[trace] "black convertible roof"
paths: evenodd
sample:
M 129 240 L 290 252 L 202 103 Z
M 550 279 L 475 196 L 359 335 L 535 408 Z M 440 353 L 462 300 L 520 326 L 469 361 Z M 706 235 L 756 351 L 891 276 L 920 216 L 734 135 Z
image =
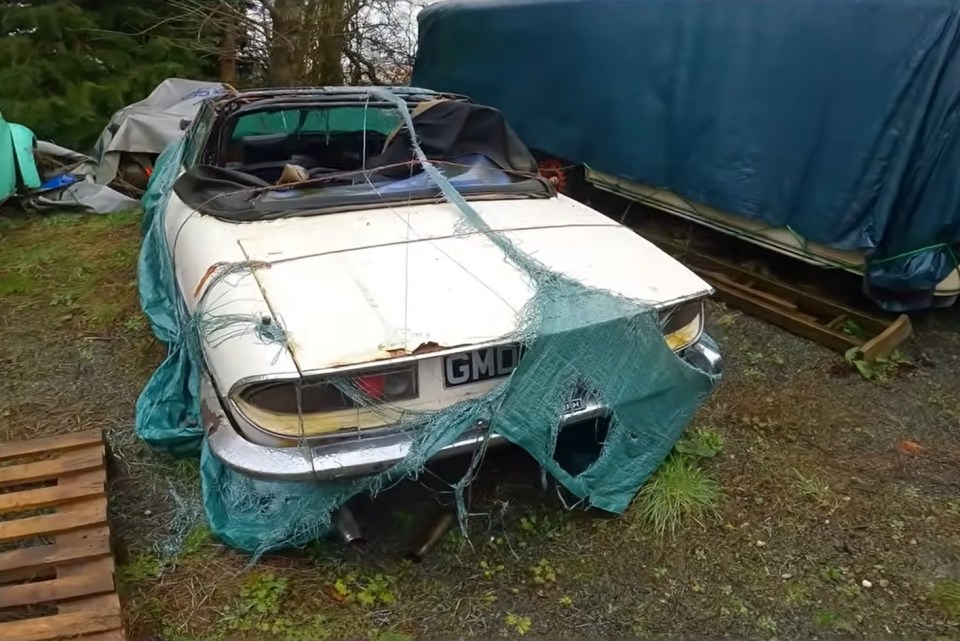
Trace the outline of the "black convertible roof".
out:
M 397 105 L 367 87 L 261 89 L 234 93 L 213 100 L 218 114 L 200 163 L 187 170 L 173 185 L 180 200 L 202 213 L 235 223 L 384 206 L 388 202 L 439 202 L 443 200 L 441 187 L 430 182 L 385 195 L 374 185 L 410 177 L 421 172 L 415 146 L 431 161 L 444 162 L 480 155 L 510 179 L 501 183 L 462 186 L 458 191 L 466 198 L 546 198 L 556 194 L 551 184 L 539 176 L 536 160 L 496 108 L 473 103 L 464 97 L 408 87 L 386 88 L 407 103 L 413 128 L 412 136 L 405 123 L 388 136 L 381 149 L 365 160 L 361 169 L 325 172 L 293 185 L 269 184 L 261 177 L 222 165 L 216 151 L 225 126 L 243 113 L 300 108 L 325 108 L 345 106 L 366 106 L 394 109 Z

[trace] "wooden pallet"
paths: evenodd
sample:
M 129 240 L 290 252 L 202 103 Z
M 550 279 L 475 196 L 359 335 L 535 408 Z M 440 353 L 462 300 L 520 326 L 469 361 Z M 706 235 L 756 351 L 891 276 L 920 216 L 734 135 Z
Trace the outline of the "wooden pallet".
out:
M 101 430 L 96 430 L 22 442 L 0 443 L 0 543 L 6 551 L 0 552 L 0 640 L 39 641 L 74 639 L 81 641 L 124 641 L 120 604 L 114 581 L 114 568 L 107 517 L 105 447 Z

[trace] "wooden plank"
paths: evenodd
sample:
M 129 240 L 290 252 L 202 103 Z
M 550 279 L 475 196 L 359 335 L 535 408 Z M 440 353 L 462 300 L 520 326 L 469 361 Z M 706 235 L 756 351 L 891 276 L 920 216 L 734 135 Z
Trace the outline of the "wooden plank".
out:
M 24 484 L 55 479 L 65 475 L 95 469 L 104 465 L 104 446 L 100 444 L 65 454 L 53 459 L 23 464 L 0 467 L 0 487 Z
M 775 296 L 767 294 L 738 282 L 729 277 L 725 277 L 717 280 L 704 276 L 708 280 L 715 286 L 718 282 L 734 290 L 747 297 L 763 300 L 779 310 L 783 314 L 787 314 L 794 318 L 815 324 L 820 324 L 818 320 L 815 316 L 797 310 L 795 305 L 783 305 L 783 300 Z M 709 273 L 693 268 L 694 272 L 701 275 Z M 851 341 L 856 341 L 856 337 L 850 337 Z M 855 342 L 856 346 L 861 343 Z
M 718 297 L 752 314 L 762 318 L 791 332 L 818 342 L 832 349 L 844 351 L 852 346 L 851 337 L 838 331 L 830 329 L 820 324 L 801 318 L 762 300 L 758 300 L 723 283 L 714 283 Z
M 59 601 L 81 597 L 107 593 L 114 591 L 114 582 L 111 564 L 108 572 L 89 572 L 68 577 L 36 582 L 0 587 L 0 608 L 5 608 Z
M 15 580 L 14 576 L 30 576 L 29 572 L 35 572 L 61 565 L 65 565 L 79 560 L 99 558 L 110 554 L 109 533 L 108 527 L 103 526 L 75 533 L 74 538 L 68 545 L 58 541 L 56 544 L 17 549 L 0 554 L 0 582 Z
M 110 631 L 120 628 L 122 624 L 119 607 L 115 610 L 104 610 L 97 612 L 74 612 L 5 623 L 0 623 L 0 639 L 14 641 L 49 641 L 66 638 L 74 638 L 80 635 Z
M 711 280 L 718 280 L 732 286 L 737 286 L 749 291 L 758 298 L 762 298 L 775 305 L 792 310 L 797 310 L 797 305 L 791 301 L 757 289 L 745 283 L 739 283 L 725 273 L 703 269 L 695 269 L 695 271 L 703 275 Z
M 58 608 L 60 613 L 91 611 L 102 611 L 115 607 L 120 608 L 119 596 L 115 591 L 98 595 L 81 598 L 61 603 Z M 70 567 L 59 568 L 57 572 L 58 577 L 73 578 L 73 572 L 82 572 L 87 571 L 110 577 L 111 581 L 115 587 L 114 570 L 114 562 L 112 557 L 105 557 L 97 561 L 93 561 Z
M 45 454 L 55 451 L 66 451 L 103 443 L 103 432 L 100 428 L 68 434 L 19 442 L 2 443 L 0 450 L 0 461 L 14 459 L 33 454 Z
M 57 506 L 85 499 L 105 497 L 106 469 L 102 468 L 97 471 L 98 475 L 95 479 L 78 483 L 72 482 L 68 484 L 10 493 L 0 494 L 0 515 L 9 513 Z
M 106 524 L 107 520 L 107 502 L 103 498 L 86 501 L 78 505 L 78 509 L 71 512 L 60 511 L 50 514 L 8 521 L 0 521 L 0 543 L 38 536 L 46 536 L 73 531 L 97 525 Z
M 885 331 L 864 343 L 861 348 L 864 360 L 869 361 L 874 361 L 879 358 L 886 358 L 901 344 L 912 336 L 913 331 L 911 321 L 907 315 L 901 314 Z
M 834 329 L 838 329 L 849 317 L 845 314 L 841 314 L 827 323 L 827 327 Z

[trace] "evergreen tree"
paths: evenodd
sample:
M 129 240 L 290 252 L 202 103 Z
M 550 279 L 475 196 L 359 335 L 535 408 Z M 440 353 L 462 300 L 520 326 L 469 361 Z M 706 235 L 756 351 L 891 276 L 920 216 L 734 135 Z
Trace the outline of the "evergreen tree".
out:
M 142 99 L 162 80 L 169 77 L 204 79 L 216 77 L 215 41 L 205 33 L 199 20 L 193 24 L 174 14 L 169 4 L 161 0 L 139 0 L 137 4 L 108 0 L 30 0 L 0 5 L 0 108 L 6 120 L 27 125 L 41 138 L 82 151 L 90 148 L 113 112 L 129 103 Z

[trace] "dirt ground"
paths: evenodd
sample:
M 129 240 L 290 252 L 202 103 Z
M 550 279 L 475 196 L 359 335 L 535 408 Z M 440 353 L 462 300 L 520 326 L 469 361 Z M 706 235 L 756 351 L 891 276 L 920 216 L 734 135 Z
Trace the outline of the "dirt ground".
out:
M 903 351 L 905 361 L 879 380 L 865 380 L 835 353 L 717 304 L 711 307 L 710 330 L 725 352 L 725 379 L 692 424 L 722 435 L 723 449 L 701 465 L 723 488 L 715 516 L 686 524 L 672 536 L 656 536 L 634 510 L 616 518 L 562 508 L 554 488 L 542 489 L 539 472 L 525 455 L 508 449 L 491 456 L 474 490 L 468 540 L 452 530 L 421 564 L 403 557 L 433 504 L 450 499 L 430 476 L 392 491 L 367 507 L 372 540 L 356 551 L 326 541 L 294 553 L 271 555 L 255 565 L 212 539 L 197 512 L 197 463 L 171 460 L 144 447 L 133 432 L 134 402 L 161 356 L 136 301 L 137 215 L 0 219 L 0 441 L 103 426 L 112 448 L 111 512 L 121 565 L 118 575 L 130 639 L 249 639 L 529 637 L 533 638 L 960 639 L 960 308 L 915 316 L 916 337 Z M 922 445 L 922 451 L 904 454 L 895 444 L 903 439 Z

